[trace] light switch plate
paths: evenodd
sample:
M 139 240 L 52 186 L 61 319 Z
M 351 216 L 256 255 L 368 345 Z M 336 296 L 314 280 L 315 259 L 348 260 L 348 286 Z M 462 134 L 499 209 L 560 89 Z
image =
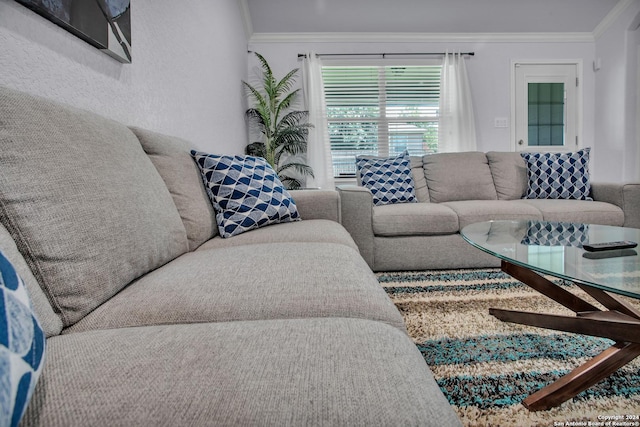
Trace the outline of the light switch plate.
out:
M 495 118 L 495 127 L 498 128 L 507 128 L 508 126 L 508 119 L 506 118 Z

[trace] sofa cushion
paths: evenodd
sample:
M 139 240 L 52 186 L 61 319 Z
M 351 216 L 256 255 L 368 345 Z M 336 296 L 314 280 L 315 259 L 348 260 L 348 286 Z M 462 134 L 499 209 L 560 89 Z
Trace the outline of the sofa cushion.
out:
M 327 318 L 242 322 L 208 323 L 105 330 L 59 336 L 50 340 L 47 366 L 25 417 L 27 425 L 68 426 L 239 426 L 433 425 L 460 426 L 460 422 L 440 390 L 420 353 L 405 333 L 382 323 L 356 319 Z
M 392 158 L 384 158 L 356 157 L 356 165 L 358 173 L 362 186 L 369 189 L 373 196 L 373 204 L 377 206 L 387 204 L 408 203 L 416 202 L 415 187 L 411 171 L 411 159 L 407 151 L 399 156 Z
M 524 197 L 527 191 L 528 185 L 527 166 L 519 152 L 494 152 L 486 153 L 497 194 L 499 200 L 511 200 L 520 199 Z
M 12 264 L 21 278 L 29 294 L 33 309 L 36 317 L 39 321 L 47 337 L 59 334 L 63 327 L 62 322 L 58 315 L 54 312 L 45 295 L 23 257 L 18 250 L 15 243 L 4 226 L 0 225 L 0 250 Z
M 470 224 L 492 220 L 517 220 L 534 219 L 543 220 L 542 215 L 540 211 L 532 206 L 520 203 L 517 201 L 493 200 L 470 200 L 466 201 L 447 202 L 443 204 L 451 209 L 458 215 L 460 230 Z
M 342 225 L 334 221 L 318 219 L 314 220 L 306 220 L 279 224 L 276 224 L 251 231 L 250 233 L 245 233 L 236 236 L 232 239 L 224 239 L 218 236 L 208 241 L 198 248 L 198 250 L 203 250 L 261 243 L 311 242 L 326 243 L 336 243 L 345 245 L 357 250 L 357 246 L 351 236 Z
M 35 315 L 26 289 L 15 268 L 0 251 L 0 332 L 0 398 L 0 425 L 7 426 L 17 426 L 22 417 L 27 406 L 44 365 L 45 344 L 46 340 L 44 333 Z
M 437 203 L 461 200 L 497 200 L 497 195 L 486 155 L 480 152 L 464 152 L 460 153 L 438 153 L 424 156 L 424 171 L 428 186 L 431 202 Z
M 191 150 L 191 154 L 200 168 L 206 190 L 215 209 L 219 233 L 224 238 L 231 237 L 267 225 L 300 220 L 295 203 L 288 191 L 284 187 L 274 170 L 263 158 L 248 156 L 220 156 Z
M 513 203 L 527 204 L 534 207 L 542 213 L 542 219 L 546 221 L 565 222 L 590 223 L 605 225 L 623 226 L 624 222 L 624 213 L 621 208 L 615 205 L 603 202 L 580 200 L 566 200 L 524 199 Z
M 7 228 L 65 326 L 74 323 L 136 278 L 189 250 L 185 229 L 165 184 L 133 133 L 125 126 L 92 113 L 7 89 L 0 89 L 0 220 Z
M 185 227 L 189 244 L 189 249 L 193 250 L 218 233 L 214 210 L 203 185 L 200 170 L 190 155 L 191 145 L 186 141 L 179 138 L 165 135 L 139 128 L 132 127 L 131 129 L 138 138 L 144 150 L 151 160 L 163 179 L 171 195 Z
M 455 233 L 459 230 L 458 218 L 455 212 L 449 208 L 441 204 L 431 203 L 410 203 L 412 204 L 376 206 L 373 210 L 373 231 L 376 236 L 397 236 L 428 235 Z
M 426 178 L 424 174 L 423 163 L 423 156 L 411 156 L 411 174 L 413 178 L 416 198 L 420 202 L 429 202 L 430 200 Z
M 567 199 L 592 200 L 590 196 L 589 159 L 590 148 L 586 148 L 577 152 L 563 153 L 521 153 L 527 165 L 528 173 L 528 190 L 525 198 L 532 199 Z
M 403 319 L 375 278 L 368 266 L 355 250 L 342 244 L 324 243 L 265 243 L 197 251 L 186 254 L 163 267 L 146 275 L 130 285 L 67 331 L 74 332 L 92 329 L 117 328 L 143 325 L 290 318 L 333 317 L 355 317 L 383 321 L 404 330 Z

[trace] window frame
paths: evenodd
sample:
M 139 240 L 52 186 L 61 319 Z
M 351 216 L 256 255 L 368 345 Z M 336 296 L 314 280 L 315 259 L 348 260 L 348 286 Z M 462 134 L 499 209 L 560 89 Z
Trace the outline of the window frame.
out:
M 443 62 L 442 58 L 410 59 L 401 59 L 395 58 L 380 58 L 361 59 L 323 59 L 321 67 L 379 67 L 378 78 L 378 84 L 381 88 L 381 92 L 384 92 L 384 85 L 385 67 L 420 66 L 437 66 L 441 67 Z M 352 118 L 330 119 L 327 112 L 327 127 L 329 128 L 331 123 L 354 123 L 358 122 L 367 123 L 375 122 L 379 127 L 386 126 L 388 130 L 390 124 L 396 123 L 403 124 L 409 120 L 405 117 L 388 117 L 386 97 L 380 97 L 378 103 L 379 113 L 377 118 Z M 377 148 L 379 157 L 386 157 L 390 156 L 390 148 L 392 144 L 390 137 L 390 132 L 378 132 Z M 421 118 L 413 121 L 424 123 L 434 123 L 439 124 L 440 120 L 439 105 L 433 118 Z M 352 175 L 338 174 L 333 177 L 337 180 L 353 180 L 356 176 L 357 171 Z M 334 166 L 333 161 L 333 150 L 331 149 L 332 170 Z M 326 97 L 325 99 L 325 109 L 326 108 Z

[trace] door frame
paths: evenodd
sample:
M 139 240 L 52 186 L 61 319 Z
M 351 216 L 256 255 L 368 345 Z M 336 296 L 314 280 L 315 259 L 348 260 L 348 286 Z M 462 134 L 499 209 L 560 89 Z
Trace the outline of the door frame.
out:
M 510 128 L 510 146 L 512 151 L 517 152 L 518 148 L 516 136 L 516 64 L 529 65 L 575 65 L 577 78 L 579 83 L 576 89 L 576 134 L 578 141 L 578 145 L 573 144 L 567 145 L 563 149 L 557 151 L 576 151 L 583 146 L 583 90 L 584 83 L 583 68 L 583 59 L 552 59 L 550 60 L 538 59 L 516 60 L 512 59 L 510 66 L 510 93 L 511 97 Z

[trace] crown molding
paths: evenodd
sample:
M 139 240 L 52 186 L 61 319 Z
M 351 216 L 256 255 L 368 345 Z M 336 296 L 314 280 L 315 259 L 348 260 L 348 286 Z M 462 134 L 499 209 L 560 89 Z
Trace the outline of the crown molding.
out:
M 599 39 L 613 24 L 619 17 L 635 0 L 619 0 L 617 4 L 612 9 L 603 19 L 597 26 L 594 30 L 593 33 L 594 40 Z
M 264 43 L 347 43 L 369 42 L 384 43 L 437 42 L 473 42 L 518 43 L 539 43 L 594 42 L 594 34 L 589 32 L 579 32 L 575 33 L 253 33 L 249 39 L 249 43 L 255 44 Z M 625 2 L 634 0 L 621 0 Z

